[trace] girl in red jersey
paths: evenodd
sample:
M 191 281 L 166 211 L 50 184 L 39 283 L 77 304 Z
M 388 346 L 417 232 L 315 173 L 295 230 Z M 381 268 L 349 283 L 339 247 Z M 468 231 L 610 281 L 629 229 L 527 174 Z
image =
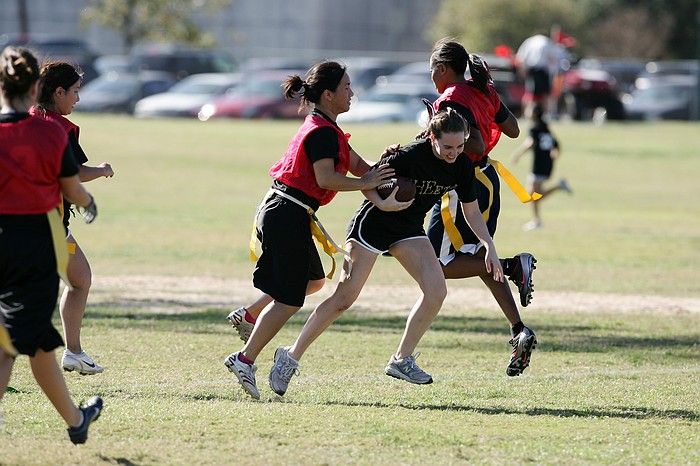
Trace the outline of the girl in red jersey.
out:
M 102 177 L 110 178 L 114 175 L 111 165 L 106 162 L 94 167 L 84 165 L 89 160 L 79 143 L 79 127 L 63 116 L 72 113 L 74 105 L 79 101 L 79 91 L 81 83 L 81 76 L 72 64 L 61 62 L 54 62 L 42 66 L 40 81 L 40 93 L 37 106 L 31 109 L 30 113 L 58 123 L 67 132 L 69 143 L 79 167 L 79 178 L 82 183 Z M 84 375 L 101 373 L 104 369 L 82 350 L 80 338 L 82 321 L 84 315 L 92 277 L 89 263 L 69 228 L 71 209 L 71 203 L 64 198 L 63 203 L 63 222 L 66 230 L 69 249 L 68 278 L 73 288 L 65 287 L 60 302 L 60 313 L 67 345 L 62 357 L 62 368 L 67 371 L 76 371 Z
M 345 68 L 336 62 L 324 61 L 312 67 L 304 80 L 298 76 L 292 76 L 282 84 L 285 97 L 289 99 L 299 97 L 303 106 L 312 106 L 312 111 L 290 142 L 285 154 L 268 172 L 273 179 L 272 188 L 264 198 L 256 215 L 256 233 L 262 247 L 262 253 L 257 262 L 253 276 L 253 285 L 274 300 L 258 318 L 252 333 L 242 350 L 225 357 L 224 364 L 234 373 L 246 392 L 255 399 L 260 398 L 256 383 L 254 361 L 265 346 L 279 331 L 289 318 L 302 307 L 309 282 L 324 280 L 323 268 L 312 238 L 312 220 L 316 220 L 315 212 L 320 206 L 328 204 L 339 191 L 372 190 L 395 173 L 386 164 L 373 169 L 349 146 L 348 137 L 335 122 L 337 115 L 348 111 L 353 94 Z M 406 206 L 398 203 L 391 196 L 387 204 L 394 203 L 396 208 Z M 345 176 L 349 172 L 358 178 Z
M 39 72 L 36 58 L 26 49 L 7 47 L 0 57 L 0 85 L 2 89 L 0 117 L 0 242 L 0 326 L 9 334 L 11 344 L 0 348 L 0 399 L 6 391 L 16 353 L 28 355 L 35 379 L 68 426 L 69 439 L 76 444 L 86 442 L 90 423 L 99 417 L 103 404 L 102 399 L 95 396 L 79 409 L 71 399 L 62 374 L 56 362 L 54 351 L 63 341 L 51 322 L 58 292 L 59 272 L 65 272 L 67 248 L 58 212 L 61 193 L 85 210 L 83 215 L 90 223 L 98 213 L 92 197 L 80 184 L 77 165 L 65 132 L 55 123 L 30 115 L 28 111 L 37 99 Z
M 488 155 L 503 133 L 512 138 L 519 136 L 518 123 L 514 116 L 502 102 L 492 82 L 487 66 L 480 57 L 468 53 L 460 43 L 444 39 L 435 44 L 430 60 L 431 78 L 440 96 L 434 103 L 435 112 L 449 107 L 457 110 L 470 124 L 481 137 L 484 150 L 480 152 L 468 146 L 465 151 L 475 166 L 477 194 L 480 209 L 492 237 L 495 233 L 500 206 L 500 184 L 498 174 Z M 530 354 L 536 343 L 535 333 L 524 325 L 507 282 L 497 282 L 485 269 L 483 244 L 468 225 L 458 205 L 457 195 L 454 191 L 445 195 L 439 204 L 435 205 L 427 233 L 442 264 L 445 277 L 449 279 L 479 276 L 489 289 L 511 325 L 513 351 L 506 371 L 509 376 L 520 375 L 529 363 Z M 531 298 L 532 286 L 531 277 L 535 259 L 530 253 L 523 253 L 502 261 L 505 274 L 518 285 L 522 305 L 527 306 Z M 471 76 L 468 80 L 464 75 L 468 65 Z

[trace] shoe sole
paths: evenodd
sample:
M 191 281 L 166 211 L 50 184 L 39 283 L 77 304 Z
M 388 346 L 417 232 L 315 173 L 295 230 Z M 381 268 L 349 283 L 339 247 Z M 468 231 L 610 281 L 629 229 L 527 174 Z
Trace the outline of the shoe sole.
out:
M 63 370 L 66 372 L 77 372 L 81 375 L 93 375 L 103 373 L 104 369 L 97 371 L 88 371 L 82 370 L 78 368 L 72 367 L 65 367 L 64 365 Z
M 286 390 L 281 392 L 277 390 L 273 387 L 273 385 L 271 377 L 271 372 L 268 376 L 268 382 L 270 387 L 274 393 L 275 393 L 279 396 L 284 396 L 286 392 Z M 273 367 L 274 369 L 277 360 L 277 356 L 278 352 L 282 349 L 282 347 L 278 347 L 275 351 L 273 358 Z
M 260 398 L 259 392 L 257 393 L 253 392 L 247 387 L 242 378 L 239 372 L 233 364 L 227 364 L 228 358 L 224 360 L 224 364 L 230 372 L 232 372 L 237 378 L 241 386 L 246 393 L 254 399 L 259 400 Z
M 527 270 L 531 270 L 527 277 L 526 284 L 523 285 L 524 293 L 521 289 L 521 286 L 518 284 L 519 295 L 521 304 L 523 307 L 527 307 L 531 303 L 534 290 L 532 279 L 532 273 L 536 268 L 537 259 L 529 253 L 528 255 L 530 259 L 527 265 Z M 524 272 L 526 269 L 521 265 L 521 268 Z
M 422 382 L 416 381 L 411 379 L 407 377 L 402 373 L 398 373 L 392 372 L 388 370 L 385 370 L 385 374 L 391 377 L 408 382 L 414 384 L 423 385 L 432 384 L 433 382 L 432 376 L 428 381 Z
M 233 314 L 237 311 L 232 311 L 227 317 L 227 319 L 231 326 L 235 329 L 238 334 L 240 339 L 246 344 L 250 336 L 244 337 L 241 330 L 241 325 L 242 321 L 238 322 L 233 316 Z
M 517 361 L 520 363 L 517 367 L 513 367 L 509 366 L 506 371 L 507 375 L 512 377 L 521 375 L 524 371 L 529 365 L 530 359 L 532 353 L 535 349 L 538 342 L 535 335 L 532 335 L 523 345 L 522 353 L 520 357 Z

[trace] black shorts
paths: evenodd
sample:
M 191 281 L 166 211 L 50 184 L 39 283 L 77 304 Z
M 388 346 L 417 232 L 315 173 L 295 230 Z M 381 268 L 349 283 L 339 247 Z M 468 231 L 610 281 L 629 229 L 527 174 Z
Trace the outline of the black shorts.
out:
M 421 224 L 416 224 L 411 218 L 404 221 L 399 217 L 395 216 L 388 217 L 371 202 L 366 201 L 356 213 L 348 226 L 346 241 L 354 241 L 371 251 L 378 254 L 386 253 L 392 246 L 407 239 L 420 238 L 425 238 L 426 234 Z
M 551 91 L 551 82 L 548 70 L 544 68 L 532 68 L 527 71 L 526 85 L 526 89 L 532 96 L 536 98 L 548 95 Z
M 308 280 L 316 280 L 324 278 L 323 267 L 311 233 L 310 217 L 306 210 L 292 201 L 286 199 L 275 193 L 265 197 L 257 213 L 256 226 L 257 236 L 261 243 L 262 251 L 253 273 L 253 283 L 256 288 L 273 297 L 274 300 L 287 305 L 300 307 L 304 304 Z
M 440 203 L 436 204 L 432 212 L 428 229 L 428 235 L 437 256 L 443 264 L 447 264 L 458 254 L 475 254 L 482 246 L 481 242 L 468 225 L 464 217 L 456 192 L 452 191 L 448 194 L 449 198 L 449 216 L 454 223 L 464 245 L 458 250 L 453 246 L 444 226 Z M 486 185 L 479 174 L 475 179 L 475 184 L 479 208 L 484 215 L 489 234 L 493 237 L 496 231 L 498 218 L 500 211 L 500 181 L 494 166 L 488 164 L 485 168 L 479 169 L 488 181 Z
M 13 344 L 20 354 L 34 356 L 38 349 L 48 352 L 64 345 L 62 338 L 51 322 L 52 315 L 56 306 L 59 282 L 53 245 L 47 217 L 43 215 L 0 215 L 0 312 L 2 316 L 3 324 L 9 333 Z

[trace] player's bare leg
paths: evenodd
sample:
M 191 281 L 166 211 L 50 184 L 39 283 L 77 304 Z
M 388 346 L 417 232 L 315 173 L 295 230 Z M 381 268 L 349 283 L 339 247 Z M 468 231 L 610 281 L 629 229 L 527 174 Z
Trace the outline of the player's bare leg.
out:
M 333 294 L 317 306 L 307 320 L 300 334 L 295 342 L 289 349 L 289 355 L 297 361 L 301 358 L 312 342 L 316 340 L 324 330 L 355 302 L 367 279 L 376 261 L 377 254 L 366 249 L 353 241 L 347 243 L 347 249 L 352 259 L 352 269 L 349 275 L 348 262 L 344 260 L 343 269 L 339 282 Z

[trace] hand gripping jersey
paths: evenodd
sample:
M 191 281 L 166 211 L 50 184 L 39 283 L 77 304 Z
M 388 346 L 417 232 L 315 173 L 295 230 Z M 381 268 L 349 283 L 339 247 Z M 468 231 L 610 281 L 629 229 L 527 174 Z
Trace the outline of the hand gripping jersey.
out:
M 338 191 L 324 189 L 320 187 L 316 181 L 313 165 L 304 148 L 304 140 L 313 130 L 326 126 L 332 127 L 337 133 L 340 151 L 339 158 L 335 165 L 335 171 L 343 175 L 348 172 L 350 160 L 350 147 L 348 141 L 349 136 L 342 132 L 336 125 L 319 115 L 312 114 L 307 117 L 295 136 L 291 140 L 283 157 L 270 168 L 269 175 L 273 178 L 287 185 L 300 190 L 311 197 L 319 201 L 320 205 L 328 204 L 336 195 Z
M 13 123 L 0 123 L 0 197 L 0 214 L 43 214 L 57 207 L 61 200 L 60 189 L 58 180 L 61 169 L 62 158 L 67 144 L 67 134 L 54 122 L 31 116 L 21 121 Z
M 497 143 L 500 138 L 501 133 L 501 129 L 495 122 L 495 116 L 500 106 L 500 98 L 494 87 L 489 82 L 488 88 L 491 92 L 488 96 L 468 82 L 459 82 L 450 84 L 441 95 L 433 104 L 435 111 L 439 111 L 441 103 L 451 101 L 461 105 L 469 109 L 472 113 L 476 121 L 484 142 L 486 149 L 484 155 L 471 153 L 467 154 L 472 161 L 478 162 L 485 158 Z

